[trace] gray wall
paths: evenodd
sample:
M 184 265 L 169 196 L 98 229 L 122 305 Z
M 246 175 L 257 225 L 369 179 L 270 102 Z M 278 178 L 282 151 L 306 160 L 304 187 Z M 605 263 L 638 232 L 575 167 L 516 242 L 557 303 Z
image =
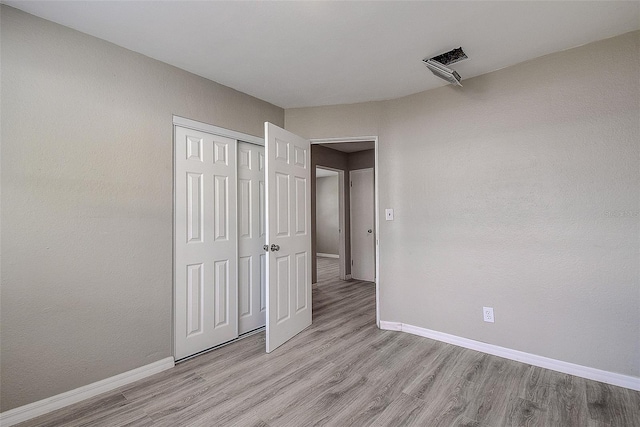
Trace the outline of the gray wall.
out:
M 380 296 L 382 320 L 396 321 L 569 362 L 636 377 L 640 377 L 640 169 L 640 32 L 635 32 L 547 56 L 462 82 L 465 88 L 448 86 L 396 100 L 342 106 L 285 110 L 285 125 L 289 131 L 311 138 L 379 135 L 380 214 L 388 207 L 395 208 L 395 221 L 380 221 Z M 482 322 L 481 306 L 494 306 L 496 324 Z
M 316 250 L 319 253 L 339 255 L 339 184 L 338 175 L 333 176 L 321 177 L 316 178 Z
M 375 168 L 375 150 L 371 149 L 352 153 L 349 153 L 348 158 L 348 166 L 349 170 L 354 170 L 371 168 Z
M 172 355 L 172 114 L 263 137 L 263 121 L 283 126 L 284 110 L 265 102 L 114 45 L 2 5 L 1 36 L 2 207 L 1 394 L 1 410 L 4 411 L 91 383 Z

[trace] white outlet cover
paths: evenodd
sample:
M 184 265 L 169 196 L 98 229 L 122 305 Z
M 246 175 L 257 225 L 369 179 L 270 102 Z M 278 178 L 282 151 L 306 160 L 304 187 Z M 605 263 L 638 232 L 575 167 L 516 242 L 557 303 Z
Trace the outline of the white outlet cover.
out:
M 495 323 L 494 315 L 494 312 L 492 307 L 483 307 L 483 318 L 485 322 Z

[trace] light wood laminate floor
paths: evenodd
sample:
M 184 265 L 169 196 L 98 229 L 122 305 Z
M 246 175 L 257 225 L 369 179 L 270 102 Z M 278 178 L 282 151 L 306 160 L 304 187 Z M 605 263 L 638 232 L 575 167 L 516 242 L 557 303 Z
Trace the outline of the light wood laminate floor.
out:
M 354 281 L 344 282 L 337 279 L 337 260 L 319 258 L 319 280 L 313 291 L 313 325 L 273 353 L 265 354 L 264 333 L 260 333 L 182 363 L 172 369 L 81 403 L 57 411 L 22 424 L 26 426 L 296 426 L 320 425 L 335 426 L 611 426 L 640 426 L 640 393 L 523 364 L 400 332 L 378 330 L 375 324 L 375 287 L 373 283 Z

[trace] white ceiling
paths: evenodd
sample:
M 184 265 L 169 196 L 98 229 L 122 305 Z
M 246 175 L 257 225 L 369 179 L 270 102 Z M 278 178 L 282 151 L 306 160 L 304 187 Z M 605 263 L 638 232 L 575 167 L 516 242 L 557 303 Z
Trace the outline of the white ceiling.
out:
M 240 2 L 133 1 L 121 2 L 67 1 L 21 1 L 1 0 L 6 4 L 95 36 L 226 85 L 284 108 L 351 103 L 396 98 L 447 84 L 431 74 L 420 60 L 462 45 L 470 59 L 453 66 L 465 79 L 544 55 L 624 33 L 640 28 L 640 2 L 576 2 L 572 1 L 536 2 Z

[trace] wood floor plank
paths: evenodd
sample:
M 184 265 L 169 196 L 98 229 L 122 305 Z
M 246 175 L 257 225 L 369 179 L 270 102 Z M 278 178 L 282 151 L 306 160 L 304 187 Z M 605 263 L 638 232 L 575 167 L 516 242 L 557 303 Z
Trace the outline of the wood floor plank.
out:
M 337 385 L 347 380 L 349 376 L 349 370 L 341 366 L 336 366 L 332 364 L 327 372 L 320 373 L 321 378 L 314 376 L 306 378 L 296 383 L 296 386 L 283 390 L 277 395 L 260 405 L 251 410 L 256 416 L 260 416 L 265 422 L 271 425 L 282 425 L 286 416 L 295 420 L 301 419 L 305 416 L 306 412 L 315 402 L 320 396 Z
M 429 401 L 437 396 L 441 391 L 443 387 L 448 387 L 455 372 L 454 368 L 456 361 L 460 354 L 455 347 L 450 346 L 444 346 L 434 359 L 429 362 L 418 374 L 414 380 L 404 391 L 407 394 L 423 401 Z
M 365 391 L 367 382 L 366 378 L 356 374 L 343 373 L 339 381 L 320 393 L 312 400 L 308 404 L 301 408 L 292 408 L 284 414 L 281 418 L 277 419 L 268 418 L 267 421 L 270 425 L 299 426 L 336 425 L 331 421 L 340 411 L 351 406 L 357 399 L 359 395 Z
M 614 426 L 623 425 L 634 425 L 638 420 L 638 416 L 637 411 L 633 411 L 632 405 L 632 401 L 628 399 L 627 391 L 611 385 L 592 381 L 585 381 L 586 389 L 586 398 L 589 415 L 592 420 L 602 424 Z
M 545 380 L 549 376 L 544 374 L 549 371 L 535 366 L 529 366 L 525 375 L 522 379 L 519 389 L 518 397 L 535 403 L 539 405 L 546 406 L 549 400 L 551 386 L 549 382 Z
M 545 420 L 545 425 L 549 425 L 585 426 L 589 424 L 589 416 L 586 403 L 585 380 L 569 375 L 553 372 L 549 372 L 550 377 L 555 378 L 550 384 L 550 389 L 549 400 Z
M 478 395 L 469 406 L 466 415 L 470 418 L 478 421 L 482 424 L 494 426 L 502 425 L 504 420 L 507 415 L 507 410 L 511 396 L 517 396 L 518 391 L 521 379 L 526 372 L 528 365 L 497 357 L 491 356 L 489 360 L 487 368 L 482 377 L 475 378 L 478 389 Z
M 225 425 L 230 425 L 237 419 L 247 413 L 253 408 L 270 400 L 279 394 L 297 386 L 301 381 L 310 376 L 323 377 L 331 362 L 319 358 L 285 374 L 269 376 L 265 375 L 258 380 L 252 379 L 246 384 L 241 384 L 230 390 L 224 389 L 229 399 L 221 403 L 214 409 L 202 414 L 192 421 L 192 424 Z
M 454 427 L 483 427 L 478 421 L 470 419 L 467 417 L 463 417 L 460 421 L 453 425 L 451 426 Z
M 332 424 L 338 426 L 367 426 L 372 425 L 377 418 L 386 410 L 389 405 L 399 397 L 406 382 L 405 378 L 399 381 L 397 380 L 382 384 L 367 384 L 361 391 L 359 396 L 353 401 L 349 407 L 344 408 L 336 413 L 332 419 Z
M 180 392 L 184 389 L 188 389 L 202 384 L 206 381 L 194 372 L 190 372 L 183 375 L 179 375 L 166 378 L 154 384 L 153 382 L 143 383 L 137 386 L 122 391 L 123 396 L 130 402 L 143 402 L 153 400 L 159 400 L 167 396 L 170 398 L 176 393 Z
M 211 412 L 215 412 L 219 406 L 230 401 L 229 397 L 224 393 L 214 388 L 209 388 L 202 393 L 188 397 L 193 400 L 191 404 L 184 401 L 179 403 L 168 406 L 163 410 L 148 414 L 153 420 L 155 426 L 166 427 L 190 425 L 204 414 Z
M 427 405 L 424 401 L 415 398 L 404 393 L 401 393 L 401 395 L 391 403 L 375 421 L 372 425 L 377 427 L 388 426 L 418 426 L 418 420 L 422 411 L 424 411 Z
M 33 419 L 20 424 L 21 427 L 51 427 L 69 424 L 77 420 L 80 420 L 86 417 L 97 416 L 102 413 L 107 412 L 115 408 L 119 408 L 127 404 L 127 400 L 121 393 L 115 392 L 95 397 L 87 400 L 81 403 L 57 410 L 45 415 Z
M 313 286 L 313 324 L 272 353 L 265 353 L 265 333 L 259 333 L 180 363 L 174 368 L 112 391 L 26 422 L 20 426 L 160 427 L 237 426 L 241 427 L 362 426 L 451 426 L 496 427 L 501 426 L 640 427 L 640 393 L 583 379 L 400 332 L 379 330 L 375 323 L 375 284 L 361 281 L 342 281 L 337 278 L 337 259 L 319 258 L 318 284 Z
M 465 415 L 479 394 L 478 389 L 478 385 L 455 375 L 451 375 L 447 383 L 443 384 L 439 393 L 435 393 L 428 402 L 428 410 L 422 413 L 419 420 L 422 424 L 437 427 L 464 424 L 469 417 Z
M 533 427 L 544 426 L 544 419 L 546 410 L 541 406 L 531 401 L 519 397 L 515 397 L 510 400 L 507 408 L 506 415 L 503 421 L 502 425 L 507 426 L 514 426 Z

